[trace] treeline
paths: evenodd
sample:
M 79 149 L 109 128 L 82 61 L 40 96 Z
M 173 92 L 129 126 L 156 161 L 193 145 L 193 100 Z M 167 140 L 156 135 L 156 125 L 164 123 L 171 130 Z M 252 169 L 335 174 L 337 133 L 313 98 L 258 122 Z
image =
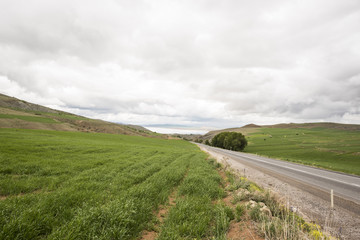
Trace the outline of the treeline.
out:
M 222 148 L 235 151 L 242 151 L 247 145 L 247 141 L 244 135 L 240 133 L 236 132 L 223 132 L 214 136 L 211 142 L 211 143 L 207 140 L 206 139 L 205 144 L 210 145 L 216 147 Z

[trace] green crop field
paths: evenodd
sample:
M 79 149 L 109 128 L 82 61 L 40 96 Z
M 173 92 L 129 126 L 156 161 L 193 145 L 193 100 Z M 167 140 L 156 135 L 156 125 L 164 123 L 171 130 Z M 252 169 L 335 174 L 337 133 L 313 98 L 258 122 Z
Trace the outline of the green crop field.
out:
M 332 129 L 320 128 L 260 128 L 257 132 L 249 134 L 247 138 L 249 143 L 245 151 L 247 152 L 285 160 L 328 169 L 353 174 L 360 175 L 360 131 L 353 131 Z
M 206 160 L 207 156 L 194 145 L 182 140 L 172 140 L 108 134 L 14 129 L 0 129 L 0 239 L 140 239 L 143 229 L 152 230 L 156 224 L 155 214 L 159 206 L 167 203 L 171 194 L 176 194 L 176 205 L 169 210 L 169 214 L 160 230 L 159 239 L 195 239 L 224 238 L 229 220 L 225 215 L 226 208 L 214 200 L 224 198 L 224 191 L 221 185 L 221 179 L 214 166 Z

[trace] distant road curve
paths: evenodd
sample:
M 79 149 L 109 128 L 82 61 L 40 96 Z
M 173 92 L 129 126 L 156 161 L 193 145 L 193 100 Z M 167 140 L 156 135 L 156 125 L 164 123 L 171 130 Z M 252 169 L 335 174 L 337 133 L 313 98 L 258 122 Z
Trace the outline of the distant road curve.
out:
M 330 201 L 330 192 L 332 188 L 334 191 L 335 205 L 342 207 L 355 213 L 360 216 L 360 177 L 321 169 L 289 162 L 263 157 L 257 155 L 233 151 L 212 147 L 202 144 L 198 144 L 198 145 L 211 151 L 223 155 L 241 163 L 270 175 L 308 192 L 325 200 Z

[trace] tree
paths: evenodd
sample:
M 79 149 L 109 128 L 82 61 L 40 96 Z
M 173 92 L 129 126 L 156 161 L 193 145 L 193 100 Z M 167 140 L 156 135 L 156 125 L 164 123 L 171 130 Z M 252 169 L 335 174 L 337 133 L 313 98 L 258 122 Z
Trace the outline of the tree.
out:
M 242 151 L 247 145 L 247 141 L 244 135 L 240 133 L 234 132 L 223 132 L 214 136 L 212 140 L 211 145 L 215 147 L 218 147 L 230 150 L 238 151 Z
M 211 145 L 208 139 L 207 141 L 206 139 L 205 144 L 210 146 Z

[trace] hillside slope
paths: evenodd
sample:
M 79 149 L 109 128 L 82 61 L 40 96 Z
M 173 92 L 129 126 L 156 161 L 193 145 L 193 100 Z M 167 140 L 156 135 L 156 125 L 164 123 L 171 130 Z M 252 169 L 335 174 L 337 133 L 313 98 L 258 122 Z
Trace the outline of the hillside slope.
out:
M 100 120 L 92 119 L 69 113 L 49 108 L 39 105 L 31 103 L 12 97 L 7 96 L 3 94 L 0 94 L 0 128 L 11 128 L 36 129 L 66 131 L 95 132 L 101 133 L 120 134 L 141 136 L 154 137 L 162 137 L 162 135 L 154 133 L 147 129 L 140 126 L 132 125 L 126 125 L 108 122 Z
M 222 132 L 239 132 L 243 134 L 243 135 L 247 135 L 251 133 L 255 132 L 262 127 L 254 124 L 250 124 L 245 126 L 236 128 L 230 128 L 218 130 L 211 131 L 200 137 L 198 138 L 204 140 L 210 140 L 216 135 Z
M 333 129 L 351 131 L 360 131 L 360 125 L 356 124 L 345 124 L 326 122 L 321 122 L 317 123 L 284 123 L 272 125 L 261 125 L 249 124 L 242 127 L 217 130 L 211 131 L 202 136 L 198 137 L 198 139 L 205 140 L 210 140 L 216 135 L 222 132 L 239 132 L 246 136 L 261 130 L 261 128 L 268 128 L 291 129 L 304 128 L 308 129 L 319 128 Z
M 319 122 L 315 123 L 290 123 L 286 124 L 284 123 L 273 125 L 265 125 L 260 127 L 273 128 L 310 128 L 308 129 L 315 128 L 323 128 L 332 129 L 345 130 L 356 131 L 360 131 L 360 125 L 356 124 L 346 124 L 327 122 Z

